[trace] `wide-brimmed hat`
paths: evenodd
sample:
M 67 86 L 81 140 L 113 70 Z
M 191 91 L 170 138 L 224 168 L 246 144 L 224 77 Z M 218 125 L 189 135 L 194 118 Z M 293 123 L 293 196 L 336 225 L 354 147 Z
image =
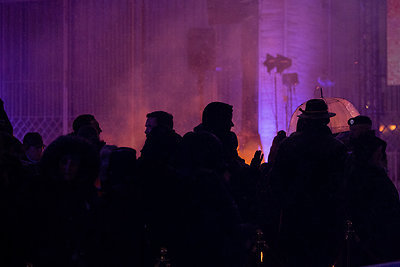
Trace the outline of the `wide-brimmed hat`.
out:
M 300 118 L 307 119 L 317 119 L 330 118 L 336 116 L 336 114 L 334 113 L 328 112 L 328 107 L 326 103 L 323 99 L 311 99 L 306 102 L 306 105 L 305 110 L 301 109 L 302 108 L 298 109 L 303 113 L 297 116 Z

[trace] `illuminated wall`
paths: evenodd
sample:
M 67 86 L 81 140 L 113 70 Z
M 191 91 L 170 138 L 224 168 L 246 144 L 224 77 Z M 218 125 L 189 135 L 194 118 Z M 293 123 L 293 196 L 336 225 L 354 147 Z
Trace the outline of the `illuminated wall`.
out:
M 230 14 L 229 9 L 217 14 L 224 24 L 210 25 L 206 0 L 159 0 L 155 1 L 139 0 L 52 0 L 30 1 L 0 1 L 0 31 L 2 38 L 0 45 L 0 97 L 4 100 L 6 109 L 15 128 L 15 134 L 20 140 L 27 131 L 40 131 L 47 145 L 59 135 L 70 132 L 73 119 L 84 112 L 94 114 L 103 128 L 102 138 L 110 144 L 135 147 L 139 152 L 145 139 L 144 128 L 146 113 L 156 110 L 164 110 L 174 114 L 176 132 L 183 135 L 201 122 L 201 112 L 205 104 L 212 101 L 222 101 L 234 105 L 235 132 L 240 133 L 242 118 L 242 90 L 243 86 L 241 54 L 242 50 L 241 40 L 242 26 L 235 16 L 233 21 L 224 21 L 224 14 Z M 216 68 L 207 70 L 204 75 L 204 95 L 199 95 L 198 76 L 188 65 L 188 31 L 193 28 L 212 28 L 216 34 Z
M 387 0 L 387 54 L 387 81 L 388 85 L 400 85 L 400 23 L 400 2 L 397 0 Z
M 131 146 L 139 150 L 144 140 L 144 125 L 146 112 L 162 109 L 173 113 L 177 132 L 183 134 L 199 123 L 203 106 L 210 101 L 222 101 L 234 105 L 234 129 L 242 146 L 249 147 L 252 139 L 257 144 L 250 148 L 249 155 L 258 148 L 257 127 L 266 155 L 277 131 L 286 129 L 291 114 L 298 105 L 315 96 L 315 89 L 319 81 L 333 81 L 332 87 L 325 86 L 324 96 L 343 97 L 352 102 L 361 113 L 372 116 L 375 122 L 382 118 L 382 105 L 393 113 L 393 118 L 398 118 L 400 98 L 396 90 L 382 90 L 381 84 L 386 78 L 386 65 L 376 61 L 386 58 L 386 51 L 380 49 L 382 43 L 386 44 L 386 31 L 382 30 L 383 18 L 372 12 L 387 2 L 382 0 L 222 0 L 84 0 L 63 0 L 19 1 L 0 1 L 0 28 L 2 39 L 0 43 L 0 97 L 5 100 L 6 107 L 20 139 L 27 131 L 37 130 L 44 133 L 47 143 L 64 132 L 66 114 L 69 132 L 73 118 L 82 113 L 93 113 L 99 119 L 103 129 L 103 139 L 112 144 Z M 188 32 L 195 27 L 215 30 L 216 67 L 205 72 L 204 79 L 204 95 L 199 96 L 198 76 L 188 65 Z M 267 53 L 274 56 L 281 54 L 292 59 L 292 66 L 283 73 L 298 73 L 299 83 L 291 95 L 282 83 L 282 75 L 276 73 L 276 88 L 274 84 L 275 70 L 269 74 L 263 64 Z M 389 0 L 388 4 L 390 29 L 397 33 L 398 5 L 397 0 Z M 236 12 L 253 3 L 258 4 L 258 11 L 253 10 L 239 19 Z M 226 3 L 222 13 L 219 9 L 210 12 L 208 3 Z M 389 39 L 396 43 L 393 33 L 388 31 Z M 237 7 L 234 13 L 229 3 L 236 3 Z M 253 37 L 252 31 L 258 33 L 258 39 Z M 66 98 L 63 92 L 64 88 L 69 90 Z M 258 45 L 258 56 L 248 51 L 257 51 Z
M 135 93 L 132 89 L 133 47 L 133 4 L 131 0 L 103 1 L 91 0 L 83 1 L 71 0 L 67 1 L 55 0 L 44 0 L 42 1 L 9 1 L 0 4 L 0 32 L 2 39 L 0 43 L 0 97 L 4 100 L 6 110 L 15 129 L 14 133 L 20 140 L 27 131 L 39 131 L 43 136 L 47 145 L 58 136 L 70 132 L 73 119 L 79 114 L 88 113 L 94 114 L 99 121 L 103 130 L 103 137 L 111 143 L 126 144 L 132 143 L 133 126 L 129 119 L 135 106 L 133 99 Z
M 314 96 L 315 88 L 318 84 L 318 78 L 325 80 L 329 78 L 329 21 L 329 1 L 313 0 L 302 1 L 288 0 L 277 1 L 271 0 L 261 0 L 260 5 L 260 26 L 259 49 L 260 53 L 259 86 L 259 134 L 266 154 L 278 130 L 286 130 L 290 116 L 297 106 Z M 290 94 L 287 89 L 282 83 L 282 79 L 280 74 L 275 74 L 275 69 L 269 74 L 262 64 L 267 53 L 273 55 L 280 54 L 292 59 L 292 66 L 283 73 L 298 73 L 299 82 L 292 94 L 292 105 L 290 106 L 288 101 Z M 273 81 L 276 75 L 276 89 Z

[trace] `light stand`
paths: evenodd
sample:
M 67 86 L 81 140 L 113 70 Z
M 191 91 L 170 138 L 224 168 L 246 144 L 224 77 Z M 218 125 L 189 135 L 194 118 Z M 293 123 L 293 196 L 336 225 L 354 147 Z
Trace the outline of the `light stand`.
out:
M 267 53 L 266 58 L 266 59 L 263 64 L 267 67 L 268 74 L 269 73 L 275 68 L 276 68 L 276 72 L 274 74 L 274 90 L 275 112 L 275 119 L 276 131 L 277 133 L 279 129 L 278 120 L 278 91 L 277 86 L 276 75 L 277 73 L 281 74 L 285 69 L 289 68 L 292 64 L 292 60 L 279 54 L 278 53 L 276 57 L 274 57 Z

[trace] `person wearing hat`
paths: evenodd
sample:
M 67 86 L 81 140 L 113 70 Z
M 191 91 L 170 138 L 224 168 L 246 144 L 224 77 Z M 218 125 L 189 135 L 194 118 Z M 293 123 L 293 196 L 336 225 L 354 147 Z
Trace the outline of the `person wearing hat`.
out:
M 23 145 L 25 153 L 25 158 L 24 160 L 30 163 L 37 163 L 40 161 L 45 146 L 44 145 L 42 137 L 38 132 L 29 132 L 24 136 L 23 141 Z
M 326 103 L 323 99 L 312 99 L 308 101 L 307 100 L 305 110 L 304 110 L 300 108 L 301 114 L 297 116 L 304 121 L 303 122 L 307 125 L 314 125 L 314 127 L 319 127 L 326 128 L 323 126 L 325 126 L 330 122 L 330 118 L 336 116 L 336 114 L 331 112 L 328 112 L 328 107 Z M 304 127 L 307 128 L 307 126 Z
M 400 260 L 400 244 L 398 241 L 400 238 L 400 203 L 398 191 L 388 175 L 386 149 L 387 143 L 379 137 L 375 136 L 375 132 L 371 128 L 372 122 L 367 116 L 358 116 L 353 118 L 349 119 L 350 131 L 350 147 L 351 151 L 347 160 L 346 177 L 346 184 L 347 194 L 346 198 L 348 218 L 352 222 L 353 228 L 353 236 L 357 238 L 357 242 L 354 242 L 352 246 L 350 266 L 363 266 Z
M 271 169 L 270 178 L 271 201 L 275 203 L 271 205 L 271 217 L 275 219 L 276 239 L 277 248 L 286 266 L 332 266 L 339 252 L 344 234 L 343 229 L 345 222 L 344 205 L 342 201 L 344 193 L 344 179 L 343 173 L 347 154 L 345 145 L 335 138 L 327 125 L 335 114 L 328 111 L 328 107 L 323 99 L 312 99 L 306 102 L 305 110 L 301 110 L 299 117 L 302 121 L 301 130 L 285 139 L 279 147 L 274 164 Z
M 349 126 L 349 131 L 339 133 L 336 137 L 345 144 L 348 150 L 348 153 L 351 154 L 353 150 L 352 140 L 357 139 L 357 138 L 364 134 L 370 134 L 375 135 L 374 131 L 370 128 L 372 128 L 372 122 L 370 118 L 368 116 L 358 115 L 358 116 L 350 118 L 347 122 Z
M 352 138 L 356 138 L 363 134 L 367 133 L 372 131 L 372 123 L 371 119 L 367 116 L 359 115 L 348 120 L 348 124 L 350 129 L 350 134 Z
M 355 139 L 365 135 L 375 136 L 375 132 L 372 128 L 372 120 L 367 116 L 362 115 L 358 115 L 358 116 L 350 118 L 347 123 L 348 123 L 350 131 L 350 137 L 351 139 Z
M 387 145 L 385 141 L 376 136 L 375 132 L 372 128 L 372 120 L 367 116 L 361 115 L 357 116 L 349 119 L 347 123 L 348 123 L 350 131 L 338 135 L 337 138 L 343 142 L 347 146 L 348 154 L 352 154 L 357 147 L 364 146 L 369 146 L 365 141 L 369 137 L 373 139 L 380 139 L 380 142 L 383 143 L 381 156 L 375 160 L 377 165 L 378 164 L 387 171 L 387 162 L 386 147 Z

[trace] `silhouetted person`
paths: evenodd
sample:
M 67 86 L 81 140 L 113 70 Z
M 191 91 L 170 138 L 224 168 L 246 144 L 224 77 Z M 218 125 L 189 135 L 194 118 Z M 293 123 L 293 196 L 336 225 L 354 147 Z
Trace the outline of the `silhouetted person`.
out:
M 73 132 L 68 135 L 78 136 L 81 137 L 85 139 L 95 147 L 96 151 L 100 152 L 101 148 L 107 143 L 100 139 L 100 132 L 101 134 L 102 130 L 100 127 L 99 123 L 92 114 L 82 114 L 75 118 L 75 119 L 72 126 L 73 128 Z
M 140 161 L 157 161 L 167 163 L 173 163 L 175 155 L 182 137 L 174 131 L 173 126 L 173 116 L 167 112 L 161 111 L 154 111 L 146 115 L 147 118 L 145 126 L 146 141 L 141 151 Z
M 275 205 L 273 201 L 271 201 L 271 195 L 269 191 L 269 185 L 270 173 L 271 169 L 274 164 L 279 148 L 283 141 L 287 138 L 285 131 L 281 130 L 277 134 L 274 138 L 268 156 L 268 162 L 262 164 L 260 169 L 262 175 L 260 180 L 257 185 L 255 207 L 256 209 L 255 220 L 265 235 L 267 243 L 270 243 L 276 237 L 277 231 L 276 221 L 279 219 L 273 217 L 270 211 Z
M 276 134 L 278 135 L 274 137 L 270 150 L 270 152 L 268 156 L 268 163 L 270 166 L 271 167 L 275 161 L 276 157 L 279 147 L 283 141 L 287 138 L 286 133 L 286 132 L 281 130 Z
M 131 266 L 143 266 L 144 247 L 145 243 L 144 238 L 144 224 L 142 211 L 141 194 L 141 186 L 137 179 L 136 162 L 136 151 L 131 148 L 124 147 L 120 148 L 116 148 L 110 153 L 109 164 L 107 170 L 107 179 L 102 181 L 101 210 L 97 218 L 98 224 L 99 241 L 96 248 L 94 257 L 97 261 L 95 266 L 114 266 L 118 267 Z
M 285 266 L 332 266 L 340 248 L 343 235 L 345 222 L 343 201 L 344 195 L 344 183 L 343 172 L 346 156 L 346 147 L 334 137 L 327 125 L 334 113 L 330 113 L 324 99 L 312 99 L 306 102 L 306 107 L 299 116 L 303 121 L 302 130 L 298 133 L 289 137 L 283 141 L 278 150 L 274 166 L 272 168 L 270 187 L 275 207 L 271 212 L 271 216 L 276 219 L 278 234 L 278 249 L 282 255 Z
M 241 160 L 238 155 L 236 150 L 238 142 L 237 138 L 235 133 L 231 132 L 231 128 L 235 125 L 232 121 L 233 115 L 233 106 L 222 102 L 210 102 L 204 109 L 202 115 L 202 121 L 199 125 L 194 128 L 194 132 L 199 132 L 206 131 L 211 133 L 218 137 L 222 144 L 224 160 L 228 162 L 239 160 Z
M 367 116 L 359 115 L 348 120 L 347 123 L 349 126 L 349 131 L 338 134 L 337 137 L 340 140 L 348 147 L 348 151 L 351 153 L 353 149 L 352 144 L 352 140 L 356 139 L 360 136 L 364 134 L 374 132 L 372 129 L 372 123 L 371 119 Z
M 368 136 L 372 137 L 376 135 L 374 130 L 372 130 L 372 123 L 371 119 L 367 116 L 359 115 L 348 120 L 348 123 L 350 131 L 339 134 L 337 137 L 340 140 L 346 145 L 349 154 L 353 153 L 356 146 L 361 145 L 358 143 L 368 140 Z M 386 144 L 381 148 L 383 149 L 382 162 L 385 170 L 387 171 L 387 165 Z M 382 140 L 381 138 L 381 142 L 387 144 Z M 379 137 L 376 138 L 380 139 Z
M 108 178 L 109 173 L 108 175 L 109 162 L 111 154 L 114 150 L 118 149 L 118 147 L 113 145 L 104 145 L 100 151 L 100 163 L 99 178 L 98 182 L 101 184 L 98 184 L 98 188 L 100 188 L 102 183 L 104 183 Z
M 99 152 L 106 143 L 104 141 L 100 140 L 100 135 L 99 137 L 98 131 L 95 126 L 91 125 L 86 125 L 81 127 L 80 127 L 77 133 L 77 136 L 81 137 L 88 141 L 89 143 L 93 145 L 97 152 L 98 151 Z
M 210 102 L 204 109 L 202 115 L 202 122 L 194 128 L 193 133 L 211 133 L 222 143 L 222 157 L 224 165 L 224 178 L 230 191 L 238 206 L 243 219 L 247 222 L 251 221 L 253 217 L 255 204 L 256 186 L 260 176 L 259 167 L 261 163 L 261 151 L 255 153 L 251 169 L 238 154 L 238 139 L 236 134 L 232 130 L 233 124 L 233 106 L 222 102 Z
M 85 266 L 92 261 L 89 257 L 96 241 L 93 231 L 95 230 L 93 213 L 96 208 L 97 194 L 94 182 L 98 176 L 99 162 L 98 154 L 88 142 L 81 138 L 69 135 L 59 137 L 48 146 L 44 152 L 40 163 L 43 177 L 42 182 L 32 189 L 32 199 L 26 215 L 29 219 L 26 226 L 30 233 L 29 239 L 32 256 L 32 262 L 34 266 Z
M 21 255 L 22 254 L 19 238 L 23 229 L 20 226 L 18 218 L 18 203 L 20 199 L 19 191 L 25 182 L 25 174 L 21 162 L 21 158 L 22 144 L 14 137 L 6 132 L 0 131 L 0 212 L 1 216 L 0 225 L 0 266 L 22 266 Z
M 32 178 L 37 177 L 40 173 L 40 168 L 39 163 L 45 146 L 44 145 L 42 137 L 38 132 L 28 132 L 23 139 L 23 143 L 24 155 L 22 159 L 22 163 L 26 169 L 30 174 Z
M 352 223 L 354 232 L 351 241 L 350 259 L 352 260 L 351 266 L 359 266 L 370 265 L 398 260 L 400 259 L 400 246 L 398 241 L 400 238 L 400 206 L 399 195 L 396 188 L 386 173 L 385 154 L 386 142 L 372 134 L 367 134 L 363 133 L 353 140 L 352 146 L 353 150 L 348 162 L 347 177 L 348 216 Z
M 178 230 L 176 221 L 179 220 L 178 216 L 181 198 L 180 185 L 174 168 L 176 160 L 176 153 L 179 147 L 182 137 L 173 130 L 173 116 L 167 112 L 161 111 L 155 111 L 147 114 L 147 119 L 145 127 L 146 141 L 141 151 L 141 155 L 138 160 L 138 170 L 140 183 L 143 189 L 143 201 L 144 219 L 146 226 L 149 248 L 145 255 L 146 261 L 150 260 L 151 264 L 155 265 L 155 261 L 160 254 L 160 247 L 167 247 L 169 254 L 174 254 L 174 244 L 176 241 L 175 234 Z
M 105 192 L 117 192 L 121 191 L 125 192 L 125 188 L 122 188 L 126 185 L 130 185 L 136 178 L 137 173 L 136 166 L 136 150 L 126 147 L 121 147 L 119 148 L 115 148 L 110 154 L 107 171 L 107 179 L 104 181 L 102 181 L 102 187 Z
M 13 135 L 13 128 L 11 123 L 4 108 L 4 103 L 2 99 L 0 99 L 0 131 L 3 131 L 11 135 Z
M 89 125 L 94 127 L 96 130 L 99 136 L 102 131 L 98 122 L 92 114 L 81 114 L 83 115 L 79 115 L 73 122 L 73 135 L 78 135 L 78 133 L 81 127 Z
M 27 162 L 34 163 L 38 163 L 41 159 L 44 148 L 44 145 L 42 137 L 38 132 L 30 132 L 26 134 L 25 135 L 23 139 L 23 145 L 25 153 L 25 159 Z
M 360 115 L 353 118 L 351 118 L 348 120 L 348 124 L 350 129 L 350 134 L 352 138 L 357 138 L 365 133 L 370 132 L 372 129 L 372 123 L 371 119 L 367 116 Z
M 240 255 L 239 236 L 238 232 L 241 221 L 237 205 L 230 194 L 223 177 L 224 167 L 222 144 L 219 139 L 214 135 L 208 132 L 202 132 L 198 133 L 188 132 L 183 138 L 182 145 L 182 149 L 179 155 L 180 161 L 180 175 L 185 188 L 182 202 L 183 206 L 183 217 L 180 222 L 181 227 L 184 231 L 180 245 L 182 249 L 178 259 L 181 266 L 216 266 L 220 267 L 225 266 L 240 266 L 240 260 L 244 260 L 241 253 Z
M 156 111 L 149 113 L 145 116 L 147 117 L 145 125 L 145 131 L 146 137 L 154 128 L 159 127 L 164 128 L 169 130 L 173 130 L 173 116 L 170 114 L 166 112 L 162 111 Z

